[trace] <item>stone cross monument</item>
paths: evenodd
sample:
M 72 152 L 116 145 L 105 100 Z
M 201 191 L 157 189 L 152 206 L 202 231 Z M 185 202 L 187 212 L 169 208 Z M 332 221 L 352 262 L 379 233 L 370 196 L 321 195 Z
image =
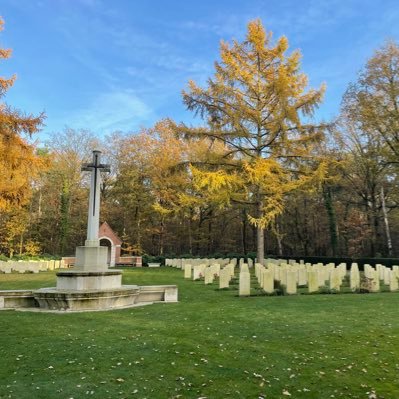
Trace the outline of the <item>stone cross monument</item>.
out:
M 101 170 L 109 172 L 110 168 L 109 165 L 101 164 L 100 159 L 100 151 L 95 150 L 93 153 L 93 158 L 92 163 L 87 163 L 82 166 L 82 171 L 91 171 L 91 177 L 89 203 L 88 217 L 87 238 L 84 246 L 77 247 L 76 252 L 76 259 L 75 268 L 84 271 L 103 271 L 108 269 L 107 262 L 107 254 L 108 248 L 100 246 L 98 237 L 99 225 L 100 201 L 100 194 Z
M 122 285 L 122 270 L 108 269 L 107 260 L 108 247 L 99 246 L 100 179 L 101 181 L 100 170 L 109 171 L 109 166 L 100 163 L 100 151 L 93 151 L 93 163 L 83 164 L 82 171 L 91 171 L 91 179 L 89 204 L 87 238 L 84 246 L 76 247 L 76 254 L 75 267 L 70 270 L 60 270 L 57 274 L 57 287 L 42 288 L 31 292 L 28 296 L 26 291 L 0 291 L 0 308 L 5 308 L 6 296 L 15 307 L 32 307 L 36 310 L 38 305 L 41 309 L 58 311 L 63 310 L 80 311 L 101 310 L 132 307 L 140 303 L 147 304 L 155 302 L 177 302 L 177 287 L 173 285 L 169 286 L 154 286 L 142 287 L 135 285 Z
M 90 193 L 89 202 L 87 234 L 87 238 L 85 242 L 85 247 L 99 246 L 98 234 L 99 228 L 100 193 L 101 174 L 100 171 L 110 172 L 110 168 L 109 165 L 99 163 L 101 151 L 93 150 L 93 159 L 92 163 L 83 164 L 82 171 L 90 171 L 91 173 Z

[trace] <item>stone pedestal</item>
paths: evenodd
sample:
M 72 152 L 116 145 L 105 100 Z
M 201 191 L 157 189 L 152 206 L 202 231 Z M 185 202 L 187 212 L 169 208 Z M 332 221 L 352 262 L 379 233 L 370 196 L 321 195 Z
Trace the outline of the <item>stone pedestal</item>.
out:
M 96 271 L 92 271 L 68 270 L 68 271 L 57 272 L 57 289 L 62 290 L 99 290 L 120 288 L 122 280 L 122 271 L 118 270 Z
M 76 254 L 75 269 L 78 269 L 88 271 L 105 271 L 108 269 L 107 260 L 108 248 L 103 246 L 80 246 L 76 248 Z
M 108 270 L 107 261 L 107 247 L 98 246 L 98 241 L 92 241 L 86 240 L 86 245 L 77 247 L 76 252 L 76 261 L 74 270 L 61 271 L 57 273 L 57 283 L 56 287 L 42 289 L 34 292 L 34 297 L 40 308 L 52 310 L 100 310 L 127 307 L 134 305 L 139 293 L 139 288 L 136 286 L 122 286 L 122 272 L 118 270 Z

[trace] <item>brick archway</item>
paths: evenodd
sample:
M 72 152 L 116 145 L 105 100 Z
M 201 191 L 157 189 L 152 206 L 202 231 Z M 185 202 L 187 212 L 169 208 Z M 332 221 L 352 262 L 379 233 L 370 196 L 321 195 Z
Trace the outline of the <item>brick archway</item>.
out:
M 109 247 L 108 258 L 108 263 L 110 267 L 114 267 L 120 260 L 121 246 L 122 242 L 115 232 L 110 227 L 107 222 L 101 224 L 99 231 L 99 235 L 100 245 L 104 244 Z
M 112 241 L 107 237 L 102 237 L 98 240 L 100 241 L 100 246 L 104 246 L 108 247 L 107 262 L 108 265 L 110 266 L 114 266 L 115 264 L 115 246 L 114 246 Z

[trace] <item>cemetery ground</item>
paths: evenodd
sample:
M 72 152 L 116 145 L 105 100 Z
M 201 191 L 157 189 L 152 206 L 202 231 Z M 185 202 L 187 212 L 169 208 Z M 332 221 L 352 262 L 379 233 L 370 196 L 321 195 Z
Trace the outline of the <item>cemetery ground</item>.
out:
M 123 283 L 144 285 L 159 284 L 179 284 L 179 303 L 154 305 L 113 311 L 81 313 L 36 313 L 4 310 L 0 312 L 0 398 L 149 398 L 318 398 L 399 398 L 399 293 L 272 296 L 263 296 L 255 289 L 252 297 L 238 297 L 236 282 L 227 290 L 218 290 L 218 283 L 204 285 L 203 281 L 184 280 L 182 271 L 171 268 L 124 270 Z M 55 284 L 55 272 L 42 272 L 38 274 L 0 274 L 0 289 L 18 289 L 47 287 Z

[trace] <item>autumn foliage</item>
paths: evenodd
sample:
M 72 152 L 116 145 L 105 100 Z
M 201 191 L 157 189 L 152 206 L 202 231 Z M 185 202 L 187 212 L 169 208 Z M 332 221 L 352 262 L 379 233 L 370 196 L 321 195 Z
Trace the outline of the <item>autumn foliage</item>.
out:
M 324 163 L 314 155 L 314 147 L 323 137 L 323 126 L 301 121 L 303 117 L 310 118 L 323 97 L 324 86 L 318 89 L 307 89 L 308 79 L 300 70 L 300 54 L 298 50 L 288 54 L 288 40 L 283 36 L 273 44 L 272 34 L 264 29 L 259 19 L 249 23 L 246 39 L 241 43 L 234 40 L 231 45 L 222 41 L 220 51 L 221 61 L 215 63 L 215 77 L 208 79 L 207 88 L 202 88 L 190 80 L 187 90 L 182 93 L 187 108 L 202 116 L 207 124 L 202 127 L 175 126 L 175 130 L 186 136 L 204 137 L 224 145 L 224 152 L 211 161 L 204 162 L 193 170 L 198 187 L 207 189 L 211 195 L 218 194 L 220 200 L 231 201 L 249 205 L 248 221 L 257 227 L 258 242 L 257 253 L 259 261 L 264 261 L 264 229 L 274 223 L 276 217 L 283 212 L 286 195 L 292 191 L 322 181 L 325 168 Z
M 310 88 L 307 77 L 301 70 L 301 55 L 299 51 L 290 51 L 286 36 L 274 39 L 258 19 L 249 23 L 246 35 L 242 41 L 222 42 L 214 73 L 203 86 L 191 81 L 183 92 L 183 100 L 188 110 L 201 117 L 201 123 L 191 126 L 165 118 L 151 127 L 129 132 L 114 132 L 102 140 L 89 130 L 68 128 L 55 134 L 39 152 L 31 139 L 43 124 L 43 115 L 31 116 L 4 103 L 0 104 L 0 254 L 36 254 L 40 252 L 72 256 L 76 246 L 84 243 L 87 215 L 88 179 L 81 171 L 82 162 L 89 161 L 92 148 L 100 148 L 113 173 L 103 176 L 101 190 L 101 216 L 123 240 L 122 251 L 126 254 L 170 256 L 257 256 L 259 262 L 266 255 L 303 257 L 319 255 L 358 256 L 398 255 L 399 233 L 398 155 L 399 151 L 399 51 L 396 42 L 386 42 L 370 59 L 344 95 L 341 112 L 337 120 L 319 123 L 314 118 L 315 109 L 321 105 L 325 87 Z M 2 100 L 15 81 L 15 76 L 0 78 L 0 96 Z M 11 54 L 10 50 L 0 48 L 0 58 L 5 61 Z
M 31 190 L 31 180 L 43 166 L 42 160 L 36 155 L 34 145 L 28 143 L 27 138 L 38 131 L 43 123 L 44 115 L 42 114 L 36 117 L 31 115 L 27 115 L 9 106 L 4 103 L 0 103 L 0 169 L 2 172 L 2 177 L 0 180 L 0 210 L 5 210 L 14 205 L 23 205 L 28 200 Z M 16 76 L 8 78 L 0 77 L 0 98 L 4 96 L 7 91 L 14 83 Z M 11 49 L 0 49 L 0 59 L 8 59 L 11 55 Z M 0 18 L 0 31 L 3 30 L 4 21 Z

